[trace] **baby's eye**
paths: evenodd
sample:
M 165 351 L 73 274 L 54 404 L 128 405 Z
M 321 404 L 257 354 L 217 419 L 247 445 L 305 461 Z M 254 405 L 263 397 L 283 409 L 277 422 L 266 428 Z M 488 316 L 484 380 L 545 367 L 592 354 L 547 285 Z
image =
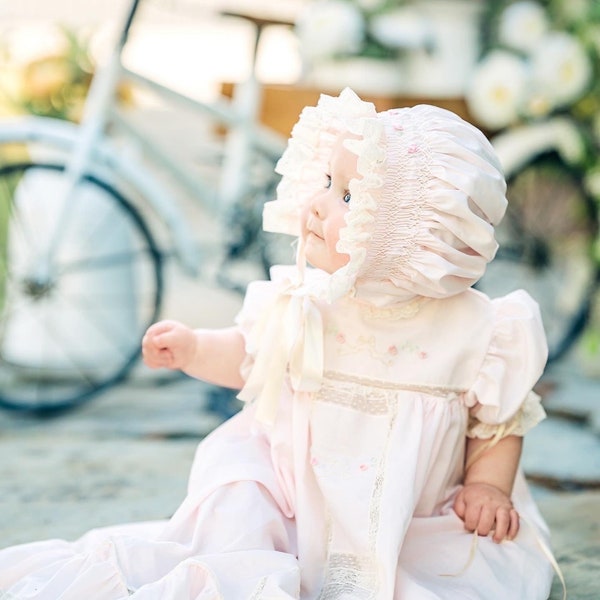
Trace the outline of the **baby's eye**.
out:
M 332 180 L 330 175 L 326 175 L 325 185 L 325 189 L 329 189 L 331 186 Z
M 350 192 L 346 192 L 343 197 L 343 202 L 345 203 L 349 203 L 351 199 L 351 195 Z

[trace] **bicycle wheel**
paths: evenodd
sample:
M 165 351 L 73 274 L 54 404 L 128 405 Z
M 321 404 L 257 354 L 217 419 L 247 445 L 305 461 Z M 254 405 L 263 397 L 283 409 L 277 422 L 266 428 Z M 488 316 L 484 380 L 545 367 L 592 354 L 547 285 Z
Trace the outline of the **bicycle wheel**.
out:
M 55 232 L 65 195 L 60 192 L 64 185 L 63 166 L 26 163 L 0 166 L 0 259 L 0 407 L 40 412 L 58 411 L 80 403 L 122 379 L 134 364 L 139 354 L 140 340 L 147 326 L 157 318 L 162 292 L 162 266 L 161 255 L 142 217 L 134 206 L 108 182 L 89 175 L 77 185 L 75 200 L 61 231 Z M 53 252 L 48 250 L 58 232 L 58 241 Z
M 493 297 L 503 295 L 519 287 L 528 291 L 539 304 L 549 344 L 549 362 L 559 359 L 570 347 L 585 326 L 598 276 L 598 266 L 593 257 L 592 248 L 598 232 L 598 226 L 592 201 L 586 194 L 579 177 L 565 166 L 556 153 L 548 153 L 534 158 L 531 163 L 509 178 L 507 196 L 509 202 L 507 212 L 496 233 L 500 247 L 496 257 L 476 287 Z

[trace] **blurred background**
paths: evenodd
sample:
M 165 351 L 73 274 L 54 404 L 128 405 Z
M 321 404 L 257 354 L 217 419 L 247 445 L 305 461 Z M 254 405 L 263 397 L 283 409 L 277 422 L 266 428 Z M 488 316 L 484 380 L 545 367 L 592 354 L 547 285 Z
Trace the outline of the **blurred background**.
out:
M 498 234 L 502 250 L 478 287 L 494 296 L 524 286 L 541 305 L 551 348 L 550 365 L 539 387 L 550 417 L 524 457 L 525 470 L 541 496 L 550 491 L 597 490 L 600 485 L 600 331 L 598 210 L 600 201 L 600 2 L 593 0 L 144 0 L 0 0 L 0 409 L 0 441 L 19 454 L 21 463 L 7 466 L 12 494 L 22 498 L 21 469 L 40 474 L 36 508 L 44 523 L 24 520 L 16 502 L 2 507 L 11 517 L 6 540 L 28 539 L 34 530 L 55 533 L 62 514 L 64 536 L 88 528 L 76 507 L 93 505 L 103 495 L 121 500 L 123 520 L 138 516 L 140 488 L 146 501 L 177 502 L 195 442 L 240 406 L 230 392 L 171 375 L 147 371 L 138 360 L 139 341 L 147 325 L 160 317 L 176 318 L 194 326 L 226 326 L 238 312 L 246 282 L 266 275 L 270 264 L 294 260 L 288 241 L 260 233 L 261 203 L 274 197 L 277 178 L 272 169 L 303 106 L 316 103 L 320 93 L 338 94 L 347 85 L 382 110 L 426 102 L 448 108 L 480 127 L 496 146 L 509 182 L 510 208 Z M 110 462 L 110 445 L 120 447 L 134 472 L 147 458 L 176 478 L 170 500 L 147 488 L 151 478 L 144 469 L 125 491 L 83 465 L 85 455 Z M 52 486 L 41 473 L 74 473 L 87 473 L 78 490 L 47 495 Z M 164 512 L 156 503 L 144 519 Z

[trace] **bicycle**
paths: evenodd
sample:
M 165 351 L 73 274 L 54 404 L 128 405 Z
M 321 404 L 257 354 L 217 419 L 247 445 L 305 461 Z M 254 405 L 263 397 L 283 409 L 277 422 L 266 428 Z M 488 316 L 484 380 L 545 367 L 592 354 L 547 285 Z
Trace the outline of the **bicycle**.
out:
M 107 62 L 98 69 L 92 81 L 80 124 L 34 116 L 8 120 L 0 125 L 0 147 L 28 155 L 27 160 L 6 160 L 0 166 L 0 329 L 0 407 L 46 414 L 76 406 L 125 379 L 138 359 L 141 336 L 161 311 L 164 261 L 174 255 L 189 274 L 196 277 L 203 259 L 184 215 L 171 192 L 148 165 L 148 160 L 168 172 L 173 180 L 205 206 L 212 206 L 225 230 L 238 229 L 223 246 L 223 265 L 257 249 L 263 268 L 271 264 L 270 246 L 260 239 L 260 211 L 263 200 L 271 197 L 278 180 L 272 168 L 284 149 L 284 138 L 256 122 L 260 91 L 254 70 L 231 101 L 224 98 L 209 104 L 189 98 L 126 68 L 120 60 L 142 0 L 132 0 Z M 123 80 L 145 88 L 163 99 L 205 116 L 209 122 L 227 128 L 223 151 L 211 159 L 210 170 L 223 176 L 219 182 L 205 173 L 192 174 L 151 142 L 120 113 L 115 100 L 118 86 Z M 119 131 L 145 149 L 145 162 L 137 160 L 115 142 L 115 131 Z M 256 27 L 256 48 L 263 29 L 268 25 L 290 23 L 238 13 L 225 13 L 231 17 L 248 19 Z M 220 284 L 236 285 L 225 277 Z
M 263 199 L 271 197 L 277 181 L 272 167 L 284 148 L 284 139 L 255 122 L 260 89 L 253 75 L 245 88 L 244 113 L 236 101 L 201 104 L 124 68 L 120 58 L 140 1 L 133 1 L 109 61 L 97 74 L 90 92 L 82 125 L 33 117 L 0 125 L 0 145 L 26 144 L 32 159 L 29 163 L 11 162 L 0 165 L 0 188 L 12 211 L 0 210 L 0 229 L 6 241 L 0 248 L 0 313 L 0 406 L 46 414 L 77 405 L 125 379 L 138 359 L 140 336 L 160 312 L 163 262 L 173 254 L 194 277 L 202 261 L 184 215 L 162 183 L 147 167 L 115 146 L 107 132 L 107 125 L 126 132 L 126 137 L 141 140 L 147 153 L 205 205 L 225 205 L 218 218 L 228 230 L 239 228 L 224 247 L 224 263 L 251 249 L 258 249 L 263 268 L 273 262 L 267 246 L 260 241 L 260 209 Z M 493 139 L 509 179 L 509 210 L 498 231 L 501 250 L 478 286 L 493 296 L 524 286 L 540 303 L 550 343 L 550 362 L 560 358 L 570 347 L 585 324 L 598 278 L 598 267 L 588 250 L 599 229 L 593 204 L 573 172 L 565 143 L 569 137 L 569 125 L 555 120 L 504 133 Z M 211 185 L 205 177 L 195 177 L 154 146 L 114 108 L 116 83 L 124 79 L 153 90 L 157 95 L 206 115 L 210 123 L 222 123 L 236 134 L 228 137 L 224 168 L 216 159 L 210 168 L 224 175 L 221 184 Z M 97 304 L 111 287 L 122 291 L 114 307 Z M 556 193 L 555 186 L 563 190 L 564 200 L 552 203 L 552 215 L 548 215 L 546 199 Z M 40 221 L 34 235 L 14 234 L 23 223 L 35 224 Z M 165 230 L 174 251 L 166 251 L 156 237 Z M 256 26 L 257 38 L 271 21 L 251 18 Z M 245 219 L 229 220 L 230 210 L 241 211 Z M 38 354 L 31 353 L 31 338 L 38 340 Z M 16 317 L 20 301 L 30 311 Z M 238 287 L 227 278 L 221 277 L 220 284 Z M 61 312 L 61 302 L 72 310 Z M 546 127 L 546 135 L 533 135 Z
M 499 251 L 476 287 L 493 297 L 503 295 L 516 288 L 526 289 L 539 303 L 549 345 L 549 364 L 565 356 L 585 328 L 600 278 L 600 266 L 593 252 L 599 229 L 597 205 L 583 184 L 583 175 L 579 166 L 578 148 L 582 148 L 585 141 L 576 125 L 566 117 L 553 117 L 544 121 L 523 125 L 496 135 L 491 140 L 503 165 L 508 185 L 507 196 L 509 201 L 506 215 L 497 230 Z

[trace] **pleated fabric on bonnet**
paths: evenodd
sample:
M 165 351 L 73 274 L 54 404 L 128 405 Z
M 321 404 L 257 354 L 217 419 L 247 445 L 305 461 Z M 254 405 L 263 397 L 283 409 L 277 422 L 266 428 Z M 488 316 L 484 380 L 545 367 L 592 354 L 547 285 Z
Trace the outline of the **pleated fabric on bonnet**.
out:
M 277 200 L 267 203 L 264 212 L 264 230 L 300 236 L 300 208 L 323 187 L 334 143 L 340 135 L 347 135 L 343 145 L 356 155 L 358 177 L 349 183 L 351 200 L 336 250 L 349 255 L 349 263 L 325 279 L 319 295 L 333 300 L 349 293 L 377 303 L 377 296 L 405 300 L 420 296 L 440 298 L 456 294 L 468 288 L 480 278 L 498 248 L 493 232 L 506 210 L 506 184 L 499 161 L 490 143 L 479 130 L 450 111 L 427 105 L 377 112 L 373 104 L 363 101 L 348 87 L 337 97 L 322 95 L 316 107 L 305 108 L 293 130 L 288 146 L 276 168 L 282 177 L 277 192 Z M 297 261 L 302 270 L 304 259 L 301 242 Z

